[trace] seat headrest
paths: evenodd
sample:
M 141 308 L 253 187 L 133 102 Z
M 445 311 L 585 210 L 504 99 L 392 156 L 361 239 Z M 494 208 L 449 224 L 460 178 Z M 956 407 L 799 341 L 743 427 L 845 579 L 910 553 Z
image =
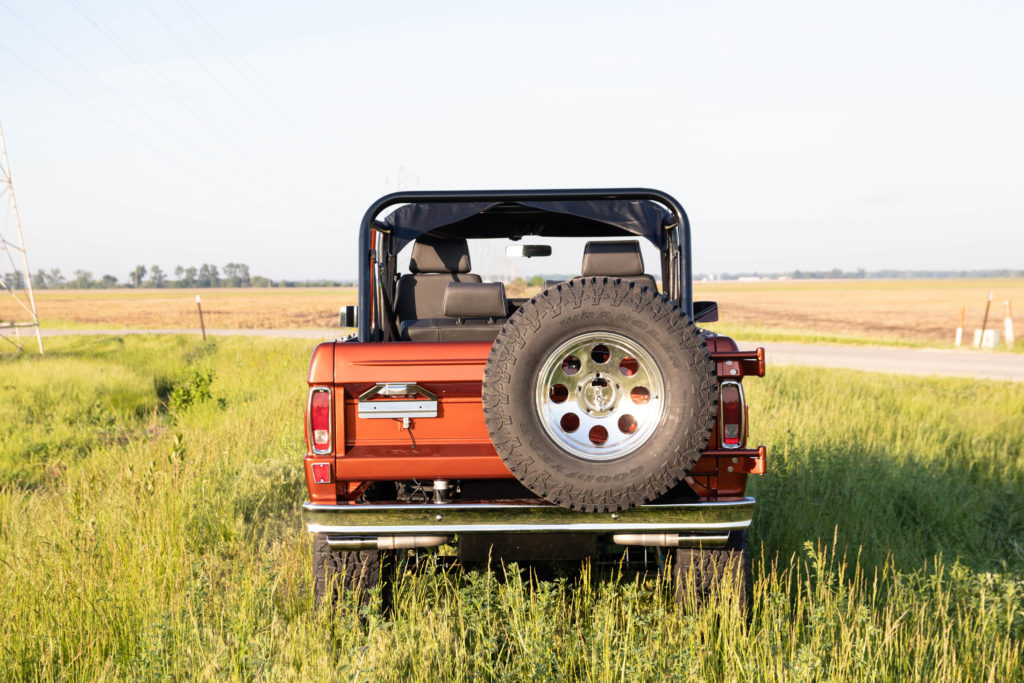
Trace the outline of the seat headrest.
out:
M 411 273 L 467 273 L 471 270 L 468 246 L 465 239 L 453 240 L 418 240 L 414 244 L 409 266 Z
M 442 305 L 443 315 L 447 317 L 462 318 L 503 317 L 507 316 L 507 303 L 503 284 L 499 282 L 488 283 L 458 282 L 451 282 L 446 286 Z
M 581 273 L 584 276 L 629 277 L 643 275 L 645 271 L 639 244 L 637 240 L 618 240 L 620 241 L 588 242 L 585 247 Z

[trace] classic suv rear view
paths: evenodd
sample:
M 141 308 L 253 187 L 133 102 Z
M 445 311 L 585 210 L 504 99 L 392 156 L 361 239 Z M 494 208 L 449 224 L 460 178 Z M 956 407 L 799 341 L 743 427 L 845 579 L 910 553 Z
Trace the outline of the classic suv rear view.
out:
M 680 204 L 664 192 L 641 190 L 608 190 L 398 193 L 377 200 L 363 218 L 359 240 L 359 307 L 345 311 L 357 334 L 317 346 L 310 363 L 305 468 L 310 501 L 304 506 L 308 531 L 313 533 L 317 599 L 332 603 L 341 589 L 364 591 L 417 549 L 452 544 L 463 563 L 498 556 L 517 561 L 619 557 L 631 547 L 673 552 L 680 588 L 690 579 L 703 598 L 724 578 L 748 586 L 747 533 L 755 501 L 745 495 L 748 475 L 764 473 L 765 447 L 747 448 L 748 416 L 742 386 L 744 376 L 764 376 L 764 350 L 740 351 L 732 340 L 698 327 L 718 319 L 714 302 L 693 302 L 688 219 Z M 511 258 L 548 258 L 555 244 L 560 255 L 583 246 L 578 272 L 547 282 L 532 298 L 510 296 L 492 259 L 474 273 L 471 251 L 502 244 Z M 642 251 L 656 253 L 658 277 L 646 271 Z

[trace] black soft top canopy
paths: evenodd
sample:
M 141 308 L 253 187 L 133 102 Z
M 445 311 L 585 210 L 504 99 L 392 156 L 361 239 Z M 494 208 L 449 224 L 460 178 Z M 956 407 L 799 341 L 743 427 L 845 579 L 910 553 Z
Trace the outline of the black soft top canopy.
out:
M 516 239 L 525 235 L 536 235 L 552 237 L 589 237 L 635 235 L 648 239 L 660 249 L 665 245 L 665 228 L 677 224 L 676 219 L 668 209 L 653 201 L 632 199 L 490 202 L 412 203 L 400 206 L 382 221 L 383 228 L 392 232 L 392 252 L 397 253 L 410 242 L 429 232 L 435 238 L 489 238 L 508 237 Z
M 663 291 L 693 318 L 692 281 L 689 223 L 682 206 L 667 193 L 647 188 L 607 188 L 601 189 L 442 191 L 425 192 L 407 191 L 385 195 L 369 206 L 361 221 L 358 244 L 359 280 L 358 341 L 369 342 L 380 330 L 380 311 L 384 304 L 374 305 L 374 273 L 379 273 L 373 239 L 374 229 L 391 232 L 390 252 L 395 255 L 403 246 L 427 233 L 437 237 L 490 238 L 535 235 L 578 237 L 636 235 L 651 240 L 663 253 Z M 381 220 L 377 217 L 392 205 L 400 207 Z

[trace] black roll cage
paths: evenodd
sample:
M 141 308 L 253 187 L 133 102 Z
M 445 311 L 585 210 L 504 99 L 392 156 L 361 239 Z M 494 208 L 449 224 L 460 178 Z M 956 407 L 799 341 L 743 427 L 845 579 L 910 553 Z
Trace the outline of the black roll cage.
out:
M 689 318 L 693 319 L 692 266 L 689 220 L 684 209 L 672 196 L 662 191 L 645 188 L 616 188 L 612 189 L 499 190 L 467 191 L 407 191 L 392 193 L 379 198 L 368 208 L 361 221 L 358 246 L 359 269 L 358 282 L 358 342 L 370 342 L 376 327 L 371 319 L 371 311 L 379 308 L 373 293 L 371 265 L 377 258 L 375 247 L 372 243 L 372 231 L 380 226 L 376 221 L 378 214 L 396 204 L 427 203 L 550 201 L 595 200 L 652 200 L 665 206 L 676 218 L 675 226 L 666 227 L 665 249 L 669 266 L 665 269 L 666 281 L 662 283 L 665 294 L 683 308 Z

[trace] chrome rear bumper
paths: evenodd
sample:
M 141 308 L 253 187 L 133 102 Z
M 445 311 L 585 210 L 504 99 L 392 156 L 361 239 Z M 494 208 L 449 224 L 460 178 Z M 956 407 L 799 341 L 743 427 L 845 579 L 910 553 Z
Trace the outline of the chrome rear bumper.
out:
M 648 505 L 613 513 L 590 513 L 571 510 L 535 500 L 513 501 L 467 502 L 441 504 L 392 504 L 370 503 L 334 505 L 304 504 L 304 521 L 310 533 L 325 533 L 332 539 L 367 539 L 383 536 L 544 533 L 647 534 L 678 534 L 678 545 L 724 545 L 730 531 L 746 529 L 751 524 L 755 503 L 752 497 L 711 501 Z

